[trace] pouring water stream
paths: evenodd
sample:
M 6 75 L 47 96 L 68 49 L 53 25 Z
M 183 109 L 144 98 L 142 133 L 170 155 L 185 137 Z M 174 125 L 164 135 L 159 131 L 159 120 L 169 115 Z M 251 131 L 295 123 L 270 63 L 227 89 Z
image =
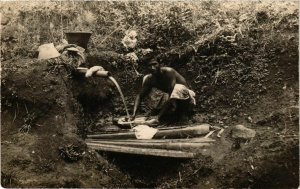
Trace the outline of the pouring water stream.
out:
M 122 99 L 124 105 L 128 120 L 130 120 L 130 116 L 128 110 L 125 100 L 124 96 L 120 87 L 117 81 L 112 77 L 108 71 L 106 71 L 100 66 L 94 66 L 97 67 L 100 67 L 104 70 L 99 70 L 101 68 L 97 68 L 99 69 L 97 71 L 96 69 L 96 74 L 94 75 L 102 77 L 108 77 L 108 79 L 109 79 L 113 82 L 117 89 Z M 88 71 L 88 68 L 80 67 L 78 67 L 77 70 L 80 73 L 84 73 L 85 75 Z M 133 127 L 131 122 L 129 122 L 131 128 Z M 95 68 L 94 67 L 92 68 L 91 69 Z M 91 74 L 90 77 L 92 74 L 91 72 Z
M 125 109 L 127 116 L 128 120 L 130 120 L 130 116 L 128 110 L 125 100 L 124 96 L 120 87 L 116 80 L 111 76 L 107 77 L 113 82 L 118 90 L 119 93 L 122 99 L 123 103 L 125 107 Z M 130 123 L 130 127 L 132 128 L 132 123 Z

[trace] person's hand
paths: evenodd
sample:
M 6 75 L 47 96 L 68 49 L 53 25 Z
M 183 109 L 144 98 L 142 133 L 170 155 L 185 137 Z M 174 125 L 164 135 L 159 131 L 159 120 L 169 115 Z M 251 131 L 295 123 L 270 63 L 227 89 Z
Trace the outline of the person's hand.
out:
M 133 115 L 131 117 L 130 115 L 129 121 L 131 121 L 135 120 L 135 117 L 137 116 Z
M 154 120 L 157 122 L 159 122 L 159 116 L 154 116 L 153 119 Z
M 153 117 L 148 117 L 146 121 L 146 123 L 152 126 L 158 125 L 159 124 L 159 120 L 158 116 L 151 116 Z
M 125 122 L 126 122 L 130 121 L 130 117 L 125 117 L 121 120 Z
M 158 120 L 160 118 L 157 116 L 147 116 L 146 119 L 146 121 L 153 120 Z

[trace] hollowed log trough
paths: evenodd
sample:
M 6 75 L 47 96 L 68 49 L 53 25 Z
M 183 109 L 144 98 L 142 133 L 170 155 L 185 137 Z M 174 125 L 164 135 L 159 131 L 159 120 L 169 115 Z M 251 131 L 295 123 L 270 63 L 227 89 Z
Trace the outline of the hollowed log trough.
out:
M 159 129 L 157 133 L 152 137 L 155 139 L 140 140 L 136 139 L 135 135 L 133 131 L 124 132 L 120 133 L 102 134 L 100 133 L 87 136 L 86 142 L 87 146 L 94 150 L 101 151 L 122 153 L 142 155 L 157 156 L 165 157 L 182 158 L 193 158 L 200 154 L 207 154 L 207 151 L 209 151 L 214 140 L 209 138 L 204 138 L 203 135 L 209 133 L 209 125 L 205 124 L 206 125 L 201 125 L 193 126 L 182 128 L 178 128 L 166 129 L 168 128 Z

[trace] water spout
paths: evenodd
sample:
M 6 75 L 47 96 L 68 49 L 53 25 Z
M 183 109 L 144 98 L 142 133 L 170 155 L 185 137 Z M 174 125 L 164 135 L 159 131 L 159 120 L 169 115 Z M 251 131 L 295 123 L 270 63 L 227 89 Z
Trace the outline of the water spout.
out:
M 112 74 L 110 72 L 105 70 L 102 67 L 102 70 L 95 70 L 97 71 L 93 70 L 95 71 L 91 70 L 89 71 L 89 69 L 87 68 L 82 67 L 78 67 L 77 70 L 78 73 L 88 74 L 86 73 L 89 72 L 88 76 L 86 74 L 86 77 L 88 77 L 93 75 L 101 77 L 108 77 Z M 96 67 L 101 67 L 99 66 L 93 66 Z
M 78 67 L 77 70 L 78 73 L 87 74 L 89 72 L 91 73 L 88 75 L 92 76 L 94 74 L 96 76 L 107 78 L 111 80 L 113 82 L 117 89 L 122 99 L 124 105 L 128 120 L 130 119 L 130 117 L 127 106 L 125 100 L 124 96 L 120 87 L 117 81 L 111 76 L 110 72 L 106 71 L 101 67 L 102 69 L 99 70 L 99 66 L 95 66 L 91 68 L 90 69 L 81 67 Z M 132 128 L 132 124 L 130 123 L 131 128 Z M 95 69 L 95 70 L 92 69 L 96 68 Z

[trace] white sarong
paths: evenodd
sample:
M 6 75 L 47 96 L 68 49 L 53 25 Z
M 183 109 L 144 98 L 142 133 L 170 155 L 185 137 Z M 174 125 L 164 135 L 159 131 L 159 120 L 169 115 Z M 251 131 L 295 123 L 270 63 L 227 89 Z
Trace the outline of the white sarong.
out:
M 184 85 L 180 84 L 175 84 L 174 88 L 171 94 L 170 98 L 173 99 L 186 100 L 190 98 L 191 99 L 191 103 L 195 105 L 196 105 L 195 94 L 196 96 L 195 92 L 189 89 Z

